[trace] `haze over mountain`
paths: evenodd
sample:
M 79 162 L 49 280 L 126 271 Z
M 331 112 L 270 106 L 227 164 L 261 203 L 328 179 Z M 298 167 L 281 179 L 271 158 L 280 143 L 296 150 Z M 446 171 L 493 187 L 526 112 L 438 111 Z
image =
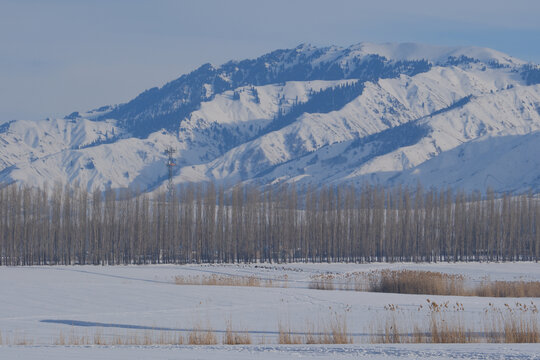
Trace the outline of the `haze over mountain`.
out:
M 240 182 L 259 184 L 290 182 L 315 186 L 346 183 L 361 186 L 364 182 L 387 185 L 416 185 L 418 181 L 428 187 L 481 190 L 491 187 L 497 191 L 540 191 L 540 67 L 491 49 L 471 47 L 440 47 L 417 44 L 383 44 L 362 43 L 348 47 L 316 47 L 304 44 L 293 49 L 277 50 L 255 59 L 228 62 L 218 67 L 207 64 L 161 87 L 147 90 L 128 103 L 73 113 L 63 118 L 38 121 L 13 121 L 0 126 L 0 182 L 36 185 L 78 182 L 89 189 L 131 188 L 149 191 L 166 187 L 167 174 L 165 149 L 170 146 L 177 149 L 174 184 L 213 181 L 230 185 Z

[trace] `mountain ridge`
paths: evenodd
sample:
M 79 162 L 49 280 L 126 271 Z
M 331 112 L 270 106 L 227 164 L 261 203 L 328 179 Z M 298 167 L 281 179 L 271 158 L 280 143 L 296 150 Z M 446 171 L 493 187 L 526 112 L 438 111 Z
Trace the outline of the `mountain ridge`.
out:
M 361 43 L 347 47 L 302 45 L 292 49 L 276 50 L 255 59 L 228 62 L 220 66 L 206 64 L 158 88 L 149 89 L 125 104 L 106 106 L 84 113 L 74 112 L 62 119 L 50 119 L 36 122 L 14 121 L 0 126 L 0 181 L 42 186 L 46 182 L 78 182 L 88 189 L 129 187 L 150 191 L 165 188 L 166 172 L 164 149 L 171 145 L 179 152 L 173 180 L 175 184 L 206 181 L 228 184 L 250 182 L 258 185 L 285 182 L 315 185 L 348 183 L 358 185 L 367 181 L 384 185 L 413 184 L 421 180 L 426 186 L 480 189 L 490 186 L 498 191 L 540 191 L 540 171 L 533 168 L 521 176 L 509 177 L 507 181 L 484 181 L 474 175 L 498 179 L 510 164 L 501 162 L 503 158 L 525 173 L 525 162 L 536 164 L 530 151 L 538 149 L 533 141 L 540 126 L 540 68 L 495 50 L 473 47 L 445 47 L 417 44 L 382 44 Z M 508 149 L 509 153 L 490 160 L 484 148 L 490 141 Z M 467 153 L 468 146 L 483 151 L 475 162 L 473 153 Z M 453 153 L 463 145 L 466 157 Z M 518 149 L 528 148 L 530 153 L 520 154 Z M 447 169 L 433 176 L 434 169 Z M 466 166 L 459 168 L 459 158 Z M 523 136 L 523 145 L 516 139 Z

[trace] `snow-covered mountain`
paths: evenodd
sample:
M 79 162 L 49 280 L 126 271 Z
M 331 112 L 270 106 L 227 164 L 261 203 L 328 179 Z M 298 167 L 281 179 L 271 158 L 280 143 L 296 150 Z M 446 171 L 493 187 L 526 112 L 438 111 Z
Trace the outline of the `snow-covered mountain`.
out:
M 301 45 L 293 49 L 277 50 L 252 60 L 232 61 L 217 67 L 207 64 L 159 88 L 147 90 L 128 103 L 105 107 L 84 113 L 75 112 L 64 118 L 39 121 L 13 121 L 0 126 L 0 182 L 17 182 L 35 185 L 78 182 L 89 189 L 130 187 L 148 191 L 165 187 L 167 174 L 165 149 L 170 146 L 177 149 L 174 183 L 210 181 L 232 185 L 238 182 L 261 184 L 288 182 L 313 185 L 346 183 L 360 185 L 366 182 L 394 185 L 401 184 L 446 187 L 469 190 L 491 187 L 498 191 L 540 191 L 540 67 L 490 49 L 471 47 L 442 47 L 414 44 L 381 44 L 361 43 L 345 48 Z

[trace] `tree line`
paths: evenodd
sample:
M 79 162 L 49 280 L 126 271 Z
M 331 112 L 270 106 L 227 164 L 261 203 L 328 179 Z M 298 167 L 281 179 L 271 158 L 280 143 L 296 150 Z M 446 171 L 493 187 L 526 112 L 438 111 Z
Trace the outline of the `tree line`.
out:
M 58 184 L 49 189 L 15 185 L 3 186 L 0 190 L 0 265 L 89 264 L 126 264 L 216 262 L 223 263 L 263 261 L 272 262 L 304 261 L 308 262 L 441 261 L 538 261 L 540 254 L 540 199 L 531 193 L 518 195 L 458 191 L 400 187 L 390 189 L 366 184 L 360 188 L 345 186 L 315 188 L 285 185 L 263 189 L 247 185 L 238 185 L 229 189 L 211 184 L 188 184 L 171 193 L 139 194 L 126 190 L 114 190 L 87 192 L 82 187 Z

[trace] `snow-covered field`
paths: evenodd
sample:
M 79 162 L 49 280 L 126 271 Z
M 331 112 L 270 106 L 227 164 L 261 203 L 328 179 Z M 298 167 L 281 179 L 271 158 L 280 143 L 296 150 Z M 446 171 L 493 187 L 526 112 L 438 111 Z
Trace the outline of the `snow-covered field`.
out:
M 329 273 L 337 276 L 337 282 L 347 274 L 385 268 L 405 268 L 463 274 L 474 281 L 488 277 L 492 280 L 540 280 L 540 265 L 533 263 L 441 263 L 437 264 L 286 264 L 147 266 L 0 267 L 0 332 L 3 344 L 0 348 L 0 359 L 39 359 L 43 358 L 68 359 L 90 358 L 141 359 L 278 359 L 301 358 L 334 359 L 363 358 L 540 358 L 540 345 L 488 344 L 444 345 L 425 344 L 413 345 L 378 345 L 370 343 L 388 314 L 384 306 L 390 304 L 398 305 L 400 318 L 420 321 L 425 314 L 417 309 L 429 299 L 438 302 L 463 303 L 465 320 L 478 324 L 490 302 L 497 307 L 518 302 L 540 306 L 540 298 L 517 299 L 389 294 L 334 290 L 317 290 L 309 288 L 312 276 Z M 186 336 L 195 328 L 212 328 L 220 343 L 228 323 L 232 324 L 233 330 L 250 332 L 253 345 L 172 346 L 106 345 L 67 346 L 55 345 L 63 337 L 93 338 L 97 333 L 108 344 L 116 337 L 174 334 Z M 351 345 L 277 345 L 278 328 L 279 324 L 299 333 L 307 331 L 310 324 L 327 324 L 337 317 L 346 319 L 348 330 L 355 343 Z M 201 276 L 210 274 L 242 276 L 252 275 L 264 280 L 272 280 L 272 287 L 175 285 L 174 276 Z
M 500 344 L 487 344 L 433 345 L 429 344 L 413 345 L 405 345 L 298 345 L 276 346 L 264 345 L 242 346 L 210 346 L 206 347 L 188 346 L 164 346 L 154 347 L 132 346 L 123 347 L 105 346 L 66 347 L 56 346 L 0 347 L 0 358 L 5 359 L 53 359 L 57 360 L 100 359 L 128 360 L 165 359 L 208 359 L 231 360 L 248 360 L 252 359 L 265 360 L 313 359 L 323 360 L 344 359 L 475 359 L 489 360 L 494 359 L 540 359 L 540 347 L 535 344 L 506 345 Z

